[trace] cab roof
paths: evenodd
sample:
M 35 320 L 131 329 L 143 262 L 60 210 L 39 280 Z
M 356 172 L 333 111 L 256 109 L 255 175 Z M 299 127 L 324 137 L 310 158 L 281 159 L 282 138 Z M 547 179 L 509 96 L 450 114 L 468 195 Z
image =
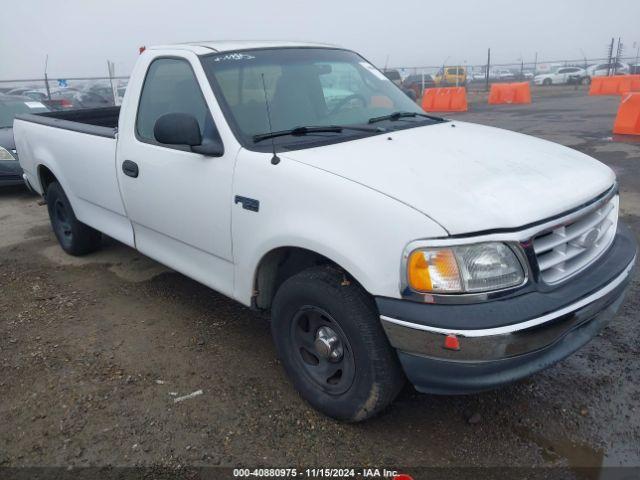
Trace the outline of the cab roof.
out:
M 293 48 L 297 47 L 306 48 L 312 47 L 321 48 L 341 48 L 336 45 L 321 43 L 290 41 L 282 41 L 272 40 L 268 41 L 252 40 L 241 41 L 237 40 L 221 40 L 219 41 L 198 41 L 167 45 L 160 45 L 148 47 L 153 50 L 160 49 L 172 49 L 189 50 L 199 55 L 216 52 L 228 52 L 242 50 L 268 48 Z

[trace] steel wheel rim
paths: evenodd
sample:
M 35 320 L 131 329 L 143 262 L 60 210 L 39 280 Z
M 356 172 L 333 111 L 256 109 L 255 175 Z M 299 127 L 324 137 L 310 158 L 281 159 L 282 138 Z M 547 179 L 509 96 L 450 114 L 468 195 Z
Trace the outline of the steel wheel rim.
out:
M 304 306 L 294 315 L 290 330 L 290 339 L 293 349 L 293 356 L 304 375 L 323 391 L 331 395 L 340 395 L 347 391 L 353 383 L 355 376 L 355 363 L 352 349 L 344 332 L 340 326 L 330 314 L 319 307 L 311 306 Z

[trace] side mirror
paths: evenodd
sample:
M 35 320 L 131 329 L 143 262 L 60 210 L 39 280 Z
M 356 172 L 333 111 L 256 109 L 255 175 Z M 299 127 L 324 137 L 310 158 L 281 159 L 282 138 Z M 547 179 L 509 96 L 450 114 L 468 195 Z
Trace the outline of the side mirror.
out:
M 220 157 L 224 155 L 224 148 L 222 142 L 218 139 L 204 139 L 201 145 L 191 146 L 191 151 L 199 154 L 214 157 Z
M 171 145 L 186 145 L 190 147 L 192 152 L 208 156 L 219 157 L 224 154 L 224 148 L 222 143 L 219 138 L 207 138 L 203 139 L 200 131 L 200 127 L 195 117 L 189 114 L 181 113 L 169 113 L 158 118 L 154 126 L 154 137 L 159 143 Z
M 154 137 L 159 143 L 171 145 L 183 145 L 194 146 L 201 145 L 202 139 L 199 125 L 196 119 L 191 115 L 183 113 L 169 113 L 158 118 L 154 126 Z

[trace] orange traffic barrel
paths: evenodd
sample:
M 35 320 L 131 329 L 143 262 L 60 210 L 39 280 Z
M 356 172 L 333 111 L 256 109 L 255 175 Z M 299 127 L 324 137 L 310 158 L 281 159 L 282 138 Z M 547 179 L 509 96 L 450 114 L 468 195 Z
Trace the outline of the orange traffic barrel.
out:
M 635 92 L 626 94 L 621 101 L 614 124 L 613 131 L 615 134 L 634 135 L 640 135 L 640 92 L 636 93 Z
M 468 110 L 466 87 L 443 87 L 441 88 L 429 88 L 424 90 L 422 101 L 422 109 L 429 112 L 459 112 Z
M 528 82 L 517 82 L 515 83 L 503 83 L 493 84 L 492 83 L 488 101 L 489 104 L 531 104 L 531 97 L 530 86 Z

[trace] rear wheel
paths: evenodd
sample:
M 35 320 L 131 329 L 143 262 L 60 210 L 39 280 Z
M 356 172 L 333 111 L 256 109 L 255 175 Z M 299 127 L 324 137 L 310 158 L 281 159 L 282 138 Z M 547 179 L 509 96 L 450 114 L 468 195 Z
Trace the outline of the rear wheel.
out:
M 391 403 L 404 384 L 404 376 L 394 351 L 389 344 L 380 322 L 373 300 L 356 282 L 347 280 L 342 272 L 328 267 L 314 267 L 298 274 L 285 281 L 278 291 L 274 300 L 272 312 L 272 334 L 279 355 L 288 374 L 301 396 L 316 409 L 333 418 L 349 421 L 361 421 L 374 415 Z
M 100 232 L 92 228 L 81 222 L 76 218 L 70 203 L 64 191 L 58 182 L 52 182 L 48 187 L 46 193 L 46 200 L 51 224 L 54 232 L 63 250 L 71 255 L 78 256 L 92 252 L 100 248 L 102 236 Z

